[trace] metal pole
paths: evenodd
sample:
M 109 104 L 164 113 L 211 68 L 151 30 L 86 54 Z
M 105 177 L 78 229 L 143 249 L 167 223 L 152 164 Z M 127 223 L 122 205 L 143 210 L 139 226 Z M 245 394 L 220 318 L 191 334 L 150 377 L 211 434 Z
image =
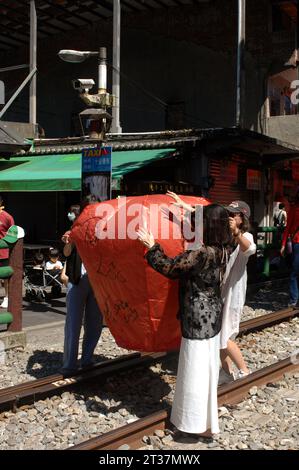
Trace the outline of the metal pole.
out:
M 0 69 L 0 73 L 3 72 L 13 71 L 16 70 L 24 68 L 26 68 L 30 65 L 26 64 L 22 64 L 20 65 L 5 67 Z
M 36 57 L 37 49 L 37 18 L 35 4 L 35 0 L 30 0 L 30 71 L 36 69 L 37 63 Z M 30 123 L 35 124 L 37 123 L 36 114 L 36 76 L 35 73 L 30 84 L 30 88 L 29 111 L 29 119 Z
M 113 119 L 111 132 L 117 133 L 121 133 L 122 129 L 120 125 L 120 64 L 120 51 L 121 29 L 121 9 L 120 0 L 114 0 L 113 5 L 113 64 L 112 87 L 112 93 L 116 98 L 116 105 L 112 109 L 112 115 Z
M 244 100 L 242 96 L 245 92 L 244 87 L 244 58 L 245 40 L 245 36 L 246 0 L 238 0 L 238 38 L 237 61 L 237 74 L 236 97 L 236 126 L 240 126 L 242 124 L 242 120 L 244 116 L 244 111 L 242 108 L 244 104 Z
M 0 113 L 0 120 L 4 114 L 10 106 L 15 99 L 26 85 L 34 76 L 37 70 L 35 67 L 29 74 L 16 91 L 12 96 L 5 106 L 3 108 Z
M 101 93 L 106 93 L 107 89 L 107 50 L 105 47 L 101 47 L 99 51 L 99 55 L 98 74 L 98 92 Z

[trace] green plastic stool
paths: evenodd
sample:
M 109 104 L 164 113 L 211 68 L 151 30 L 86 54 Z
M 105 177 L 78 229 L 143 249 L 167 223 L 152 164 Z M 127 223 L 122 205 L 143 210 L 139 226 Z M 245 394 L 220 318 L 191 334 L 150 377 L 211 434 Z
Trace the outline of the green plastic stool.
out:
M 13 317 L 11 313 L 7 312 L 1 312 L 0 315 L 0 324 L 8 324 L 12 323 L 13 319 Z

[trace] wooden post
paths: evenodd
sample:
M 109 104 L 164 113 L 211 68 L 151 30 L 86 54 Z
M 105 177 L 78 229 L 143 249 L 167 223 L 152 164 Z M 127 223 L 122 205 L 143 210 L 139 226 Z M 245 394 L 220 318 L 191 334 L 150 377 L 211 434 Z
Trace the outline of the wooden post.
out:
M 9 265 L 13 268 L 14 272 L 12 276 L 9 280 L 8 303 L 8 310 L 13 316 L 13 322 L 9 325 L 8 330 L 12 332 L 17 332 L 22 330 L 22 297 L 23 275 L 23 239 L 19 239 L 14 245 L 10 252 Z

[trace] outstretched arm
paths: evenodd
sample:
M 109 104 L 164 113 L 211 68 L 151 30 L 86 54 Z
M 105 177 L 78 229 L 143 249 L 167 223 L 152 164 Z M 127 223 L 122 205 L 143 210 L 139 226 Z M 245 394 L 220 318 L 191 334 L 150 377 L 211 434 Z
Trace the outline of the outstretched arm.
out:
M 176 193 L 169 191 L 168 192 L 167 190 L 166 195 L 171 197 L 176 202 L 173 204 L 184 209 L 190 212 L 194 212 L 196 208 L 191 205 L 184 202 Z
M 156 244 L 152 234 L 141 227 L 138 232 L 138 238 L 149 250 L 146 255 L 146 258 L 151 267 L 165 276 L 174 279 L 191 272 L 196 266 L 199 270 L 203 270 L 208 260 L 208 253 L 205 247 L 199 250 L 193 251 L 187 251 L 173 258 L 166 256 L 161 246 L 157 242 Z

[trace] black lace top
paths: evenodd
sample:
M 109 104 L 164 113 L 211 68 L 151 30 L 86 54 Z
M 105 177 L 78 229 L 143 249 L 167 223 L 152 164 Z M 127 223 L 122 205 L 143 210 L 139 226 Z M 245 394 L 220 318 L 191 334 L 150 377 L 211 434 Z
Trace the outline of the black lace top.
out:
M 222 302 L 220 292 L 220 285 L 225 266 L 226 251 L 216 247 L 202 247 L 201 249 L 193 251 L 186 251 L 174 258 L 167 257 L 159 244 L 155 244 L 146 254 L 146 258 L 149 264 L 157 271 L 167 277 L 174 279 L 178 278 L 180 283 L 179 294 L 180 318 L 181 322 L 182 336 L 189 339 L 208 339 L 218 334 L 221 328 L 222 318 Z

